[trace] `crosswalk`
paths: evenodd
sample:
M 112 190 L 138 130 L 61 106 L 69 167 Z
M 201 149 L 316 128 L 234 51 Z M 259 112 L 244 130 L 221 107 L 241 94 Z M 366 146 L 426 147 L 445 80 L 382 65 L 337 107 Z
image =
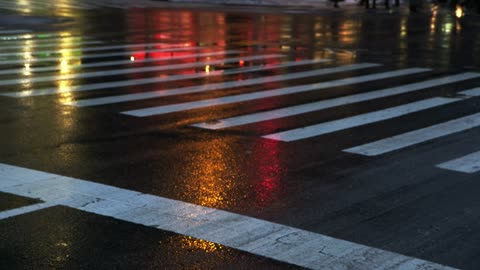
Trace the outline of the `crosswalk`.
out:
M 107 44 L 95 39 L 84 39 L 68 48 L 57 49 L 54 42 L 35 44 L 35 52 L 29 53 L 27 60 L 20 44 L 8 42 L 7 49 L 0 53 L 0 58 L 9 57 L 0 64 L 0 96 L 18 99 L 54 95 L 67 92 L 76 95 L 74 99 L 62 102 L 64 106 L 77 107 L 94 107 L 113 105 L 123 109 L 127 103 L 131 110 L 118 109 L 119 114 L 136 118 L 157 117 L 176 113 L 191 112 L 220 111 L 222 107 L 236 108 L 235 112 L 225 111 L 225 117 L 215 117 L 199 122 L 186 121 L 188 126 L 212 132 L 219 132 L 233 128 L 251 131 L 258 125 L 271 121 L 277 122 L 274 130 L 268 130 L 263 134 L 256 134 L 260 138 L 288 143 L 321 140 L 325 135 L 380 123 L 399 121 L 403 118 L 426 114 L 433 109 L 441 109 L 476 98 L 480 95 L 480 89 L 470 85 L 480 82 L 480 73 L 463 71 L 444 73 L 421 67 L 410 67 L 391 69 L 379 63 L 354 62 L 346 63 L 337 62 L 332 59 L 292 59 L 287 55 L 277 51 L 249 53 L 239 48 L 226 48 L 218 46 L 184 46 L 177 44 L 151 43 Z M 461 132 L 467 132 L 480 126 L 480 113 L 474 113 L 440 123 L 436 123 L 403 133 L 339 150 L 347 153 L 366 156 L 379 156 Z M 314 123 L 282 126 L 282 119 L 299 119 L 298 123 L 309 114 L 337 110 L 354 105 L 364 108 L 361 113 L 351 112 L 348 116 L 325 118 L 329 120 Z M 478 173 L 480 165 L 479 151 L 436 165 L 439 168 L 467 173 Z M 395 100 L 389 108 L 365 108 L 369 102 L 380 102 L 384 100 Z M 280 103 L 271 107 L 255 106 L 276 98 Z M 168 97 L 160 105 L 152 106 L 152 102 Z M 3 30 L 6 35 L 14 35 L 23 32 Z M 312 101 L 303 102 L 302 95 L 311 95 Z M 59 82 L 69 83 L 67 88 L 58 87 Z M 74 65 L 64 67 L 72 60 L 79 61 Z M 85 94 L 98 90 L 93 97 Z M 135 92 L 125 90 L 129 87 L 135 87 Z M 240 106 L 248 103 L 254 106 Z M 101 80 L 85 81 L 96 78 Z

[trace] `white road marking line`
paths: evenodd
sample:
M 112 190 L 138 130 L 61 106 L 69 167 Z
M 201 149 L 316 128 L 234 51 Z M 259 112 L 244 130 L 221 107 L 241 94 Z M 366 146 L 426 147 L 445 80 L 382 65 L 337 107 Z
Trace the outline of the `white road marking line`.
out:
M 417 144 L 456 133 L 480 126 L 480 113 L 479 113 L 456 119 L 443 123 L 413 131 L 362 145 L 343 150 L 345 152 L 369 156 L 375 156 L 411 146 Z
M 183 55 L 173 56 L 166 58 L 154 58 L 138 59 L 133 62 L 129 59 L 127 60 L 105 61 L 100 62 L 96 63 L 90 63 L 75 65 L 68 68 L 70 69 L 74 69 L 111 66 L 131 64 L 159 62 L 167 60 L 178 60 L 192 58 L 217 56 L 221 56 L 233 54 L 238 53 L 237 51 L 219 51 L 221 52 L 200 53 L 187 55 Z M 62 68 L 57 65 L 53 66 L 41 67 L 30 67 L 30 73 L 44 72 L 51 71 L 57 71 Z M 19 73 L 22 74 L 26 69 L 12 69 L 10 70 L 0 70 L 0 75 L 15 74 Z M 264 59 L 271 58 L 270 55 L 265 55 Z M 259 59 L 262 59 L 261 56 L 258 56 Z M 276 56 L 281 58 L 281 55 Z M 211 61 L 217 61 L 216 59 Z M 187 63 L 182 65 L 188 65 Z M 177 64 L 180 66 L 181 64 Z
M 154 107 L 122 112 L 124 114 L 139 117 L 144 117 L 194 109 L 228 104 L 254 100 L 270 97 L 313 91 L 329 88 L 367 82 L 370 81 L 408 75 L 428 71 L 428 69 L 412 68 L 394 71 L 362 76 L 348 78 L 312 84 L 289 87 L 265 91 L 217 98 L 169 105 Z
M 18 29 L 20 30 L 0 30 L 0 34 L 15 34 L 28 33 L 32 31 L 30 30 L 24 30 Z
M 141 79 L 128 80 L 103 83 L 88 84 L 77 86 L 72 86 L 69 88 L 69 92 L 74 92 L 91 91 L 95 90 L 130 86 L 134 86 L 157 83 L 168 82 L 182 80 L 203 78 L 207 77 L 225 75 L 230 75 L 264 70 L 275 69 L 292 66 L 311 64 L 315 62 L 314 60 L 305 60 L 307 61 L 291 62 L 286 62 L 279 64 L 263 66 L 255 66 L 224 71 L 202 72 L 194 74 L 178 75 L 174 75 L 166 77 L 152 77 Z M 18 98 L 33 96 L 38 96 L 56 94 L 62 92 L 57 88 L 48 88 L 39 90 L 32 91 L 12 92 L 0 94 L 0 95 Z M 72 105 L 76 106 L 77 102 L 68 102 L 64 105 Z M 171 94 L 175 91 L 180 89 L 176 89 L 169 93 Z M 225 86 L 225 83 L 219 83 L 220 85 Z
M 436 165 L 436 167 L 448 170 L 459 172 L 472 174 L 480 171 L 480 151 L 461 157 L 447 162 L 446 162 Z
M 90 47 L 81 48 L 52 50 L 43 51 L 39 50 L 31 54 L 35 56 L 43 54 L 49 54 L 60 55 L 64 53 L 79 52 L 102 51 L 118 49 L 125 49 L 129 48 L 134 49 L 137 51 L 147 49 L 176 49 L 181 48 L 185 49 L 185 47 L 181 47 L 177 45 L 174 45 L 166 43 L 138 43 L 136 44 L 127 44 L 106 46 Z M 26 52 L 10 52 L 6 53 L 0 53 L 0 57 L 3 56 L 24 56 Z M 18 46 L 12 48 L 19 49 L 24 49 L 26 46 Z M 162 48 L 155 48 L 155 46 L 166 46 Z
M 460 92 L 458 93 L 460 94 L 472 97 L 475 97 L 480 96 L 480 87 L 479 87 L 477 88 L 476 88 Z
M 39 203 L 22 207 L 20 208 L 13 209 L 2 212 L 0 212 L 0 220 L 25 214 L 39 210 L 58 205 L 54 202 L 47 202 L 45 203 Z
M 336 68 L 331 69 L 323 69 L 316 71 L 301 72 L 284 75 L 279 75 L 252 79 L 248 79 L 241 81 L 230 81 L 219 83 L 210 84 L 172 89 L 132 94 L 121 95 L 90 99 L 80 100 L 64 103 L 66 105 L 70 105 L 79 107 L 96 106 L 124 102 L 162 97 L 169 96 L 178 95 L 201 92 L 205 92 L 223 89 L 273 82 L 277 82 L 297 78 L 312 76 L 312 72 L 316 74 L 325 74 L 326 71 L 332 71 Z M 227 70 L 220 75 L 230 75 L 248 72 L 261 71 L 289 67 L 326 62 L 332 61 L 328 59 L 322 59 L 320 60 L 306 60 L 295 62 L 286 62 L 278 64 L 261 66 L 255 66 L 247 68 Z M 212 73 L 208 74 L 204 74 L 212 77 Z
M 104 44 L 104 42 L 102 41 L 79 41 L 70 43 L 69 44 L 70 47 L 85 45 L 91 45 Z M 58 46 L 58 43 L 46 44 L 37 44 L 35 43 L 27 46 L 31 48 L 48 48 Z M 23 49 L 28 45 L 23 44 L 20 44 L 16 46 L 2 46 L 2 50 L 17 49 Z M 80 49 L 81 48 L 77 49 L 80 50 Z
M 480 77 L 480 74 L 464 73 L 420 82 L 374 91 L 346 96 L 310 103 L 278 109 L 234 117 L 218 120 L 214 122 L 206 122 L 194 124 L 193 126 L 201 128 L 214 130 L 232 127 L 280 118 L 297 115 L 310 112 L 366 101 L 402 94 L 433 87 L 452 83 L 470 79 Z
M 127 56 L 129 57 L 136 53 L 141 52 L 149 53 L 160 52 L 173 52 L 192 51 L 197 50 L 203 48 L 197 47 L 186 47 L 184 48 L 157 49 L 134 51 L 126 51 L 107 53 L 92 54 L 78 55 L 71 55 L 65 58 L 69 60 L 76 59 L 92 59 L 105 58 L 117 56 Z M 29 59 L 27 63 L 50 62 L 57 62 L 64 58 L 63 56 L 56 56 L 58 57 L 35 58 Z M 18 60 L 4 60 L 0 63 L 3 65 L 23 64 L 27 61 L 24 59 L 20 59 Z M 190 57 L 196 57 L 193 53 Z M 164 59 L 169 59 L 169 57 L 165 57 Z
M 314 269 L 338 269 L 349 268 L 361 270 L 380 269 L 400 270 L 405 269 L 440 269 L 450 270 L 454 268 L 351 242 L 279 224 L 224 211 L 128 190 L 58 175 L 45 179 L 45 173 L 4 164 L 0 164 L 0 175 L 10 172 L 9 177 L 14 177 L 17 184 L 1 185 L 0 191 L 42 200 L 84 211 L 173 232 L 220 244 L 232 248 L 291 264 Z
M 105 70 L 71 74 L 48 76 L 28 78 L 5 80 L 0 80 L 0 85 L 5 86 L 22 84 L 27 83 L 50 82 L 54 82 L 64 80 L 68 80 L 86 78 L 104 77 L 111 76 L 135 73 L 139 73 L 161 71 L 184 68 L 190 68 L 204 66 L 209 62 L 199 62 L 197 63 L 191 63 L 174 65 L 158 66 L 151 66 L 131 68 L 109 70 Z M 225 51 L 223 52 L 218 52 L 219 55 L 225 55 L 234 54 L 238 51 Z M 168 76 L 169 79 L 173 80 L 176 75 Z M 201 57 L 201 54 L 195 54 L 195 57 Z M 216 63 L 220 63 L 224 60 L 217 60 Z M 254 59 L 257 58 L 261 58 L 257 56 Z M 250 59 L 248 56 L 246 60 Z M 207 72 L 206 76 L 210 74 Z M 181 78 L 185 77 L 184 74 Z M 189 75 L 192 76 L 197 76 L 195 75 Z
M 463 100 L 456 98 L 446 98 L 436 97 L 386 109 L 363 114 L 327 122 L 318 124 L 271 134 L 263 136 L 261 137 L 278 141 L 290 142 L 327 134 L 351 128 L 365 125 L 390 119 L 440 106 Z

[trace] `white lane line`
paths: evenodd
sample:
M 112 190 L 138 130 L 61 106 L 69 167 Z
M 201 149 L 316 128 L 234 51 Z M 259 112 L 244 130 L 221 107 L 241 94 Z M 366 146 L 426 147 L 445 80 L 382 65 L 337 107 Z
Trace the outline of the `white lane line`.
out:
M 374 91 L 346 96 L 310 103 L 278 109 L 256 113 L 217 120 L 213 122 L 206 122 L 194 124 L 193 126 L 201 128 L 214 130 L 254 123 L 311 112 L 340 106 L 392 96 L 429 88 L 475 78 L 480 77 L 480 74 L 465 73 L 420 82 Z
M 365 125 L 390 119 L 440 106 L 463 100 L 458 98 L 443 98 L 437 97 L 390 108 L 336 120 L 309 126 L 285 131 L 262 136 L 264 138 L 279 141 L 290 142 L 313 137 L 327 134 L 351 128 Z
M 177 60 L 193 58 L 217 56 L 221 56 L 233 54 L 238 53 L 237 51 L 221 51 L 219 52 L 201 53 L 185 55 L 176 55 L 166 58 L 154 58 L 138 59 L 132 62 L 130 59 L 126 60 L 106 61 L 95 63 L 90 63 L 75 65 L 68 68 L 70 69 L 74 69 L 111 66 L 131 64 L 148 63 L 159 62 L 167 60 Z M 41 67 L 31 67 L 29 71 L 30 73 L 34 73 L 52 71 L 57 71 L 62 68 L 57 65 L 53 66 Z M 23 74 L 25 71 L 25 69 L 12 69 L 10 70 L 0 70 L 0 75 L 15 74 Z M 270 55 L 265 55 L 264 59 L 271 58 Z M 282 57 L 280 54 L 276 57 Z M 259 59 L 262 59 L 261 56 L 258 56 Z M 182 64 L 178 64 L 179 66 Z
M 144 117 L 194 109 L 228 104 L 254 100 L 265 98 L 318 90 L 359 83 L 369 82 L 370 81 L 390 78 L 398 76 L 403 76 L 428 71 L 428 69 L 414 68 L 394 71 L 362 76 L 348 78 L 312 84 L 289 87 L 265 91 L 251 93 L 217 98 L 169 105 L 153 107 L 129 111 L 121 112 L 124 114 L 139 117 Z
M 204 66 L 210 62 L 198 62 L 196 63 L 190 63 L 174 65 L 158 66 L 153 66 L 130 68 L 109 70 L 105 70 L 71 74 L 48 76 L 28 78 L 5 80 L 0 80 L 0 85 L 5 86 L 22 84 L 27 83 L 50 82 L 54 82 L 64 80 L 68 80 L 86 78 L 104 77 L 111 76 L 135 73 L 153 72 L 184 68 L 191 68 L 195 67 Z M 218 52 L 218 55 L 225 55 L 234 54 L 238 51 L 225 51 L 223 52 Z M 217 73 L 212 72 L 208 72 L 205 76 L 216 74 Z M 175 80 L 175 74 L 169 77 L 170 80 Z M 260 59 L 261 57 L 255 56 L 252 60 Z M 196 54 L 195 57 L 202 57 L 202 54 Z M 220 63 L 224 62 L 224 60 L 218 60 L 215 62 Z M 247 61 L 251 58 L 245 57 Z M 184 76 L 179 76 L 182 80 Z M 196 78 L 195 75 L 189 75 Z M 223 72 L 217 72 L 220 74 Z M 262 57 L 264 58 L 269 58 L 268 57 Z
M 450 270 L 454 268 L 351 242 L 275 223 L 228 212 L 156 196 L 58 175 L 46 179 L 45 173 L 4 164 L 0 164 L 0 175 L 7 174 L 14 178 L 17 184 L 1 185 L 2 180 L 0 176 L 0 191 L 32 198 L 39 198 L 45 201 L 100 215 L 112 217 L 117 219 L 193 237 L 283 262 L 313 269 L 355 269 L 359 270 L 382 269 L 398 270 L 413 269 L 429 269 Z
M 184 48 L 186 47 L 164 43 L 139 43 L 137 44 L 127 44 L 106 46 L 90 47 L 81 48 L 52 50 L 42 51 L 36 51 L 31 55 L 34 56 L 45 54 L 51 55 L 52 54 L 56 55 L 60 55 L 64 53 L 79 52 L 102 51 L 118 49 L 123 49 L 132 48 L 136 50 L 151 49 L 173 49 Z M 3 56 L 24 56 L 26 52 L 11 52 L 7 53 L 0 53 L 0 57 Z M 19 49 L 23 50 L 26 46 L 18 46 L 14 49 Z M 155 46 L 165 46 L 161 48 L 155 48 Z
M 54 202 L 46 202 L 44 203 L 40 203 L 19 208 L 9 210 L 2 212 L 0 212 L 0 220 L 25 214 L 50 207 L 58 205 Z
M 15 34 L 28 33 L 32 31 L 30 30 L 24 30 L 18 29 L 20 30 L 0 30 L 0 34 Z
M 347 68 L 352 69 L 366 68 L 366 65 L 373 65 L 371 64 L 361 64 L 361 66 L 359 65 L 336 68 L 329 68 L 318 70 L 303 72 L 292 73 L 285 75 L 279 75 L 252 79 L 248 79 L 241 81 L 229 81 L 218 83 L 172 89 L 131 94 L 112 96 L 90 99 L 80 100 L 64 103 L 66 105 L 70 105 L 80 107 L 95 106 L 147 99 L 169 96 L 211 91 L 258 84 L 277 82 L 299 78 L 322 75 L 343 71 Z M 306 60 L 294 62 L 285 62 L 278 64 L 259 66 L 255 66 L 247 68 L 227 70 L 219 75 L 230 75 L 248 72 L 261 71 L 311 64 L 327 62 L 332 61 L 328 59 L 321 59 L 319 60 Z M 204 74 L 210 76 L 215 75 L 211 73 L 209 74 Z M 123 82 L 119 82 L 121 87 L 123 86 Z
M 77 86 L 72 86 L 69 90 L 69 92 L 77 92 L 98 90 L 100 89 L 104 90 L 110 88 L 115 88 L 129 86 L 134 86 L 157 83 L 176 81 L 181 80 L 194 79 L 224 75 L 230 75 L 264 70 L 277 69 L 287 67 L 310 64 L 314 63 L 316 60 L 304 60 L 306 61 L 292 62 L 285 62 L 280 64 L 270 65 L 254 66 L 245 68 L 235 69 L 224 71 L 202 72 L 194 74 L 178 75 L 174 75 L 166 77 L 151 77 L 142 79 L 138 79 L 122 81 L 118 81 L 105 83 L 89 84 Z M 32 91 L 12 92 L 0 94 L 0 95 L 18 98 L 33 96 L 38 96 L 56 94 L 62 92 L 57 88 L 48 88 L 39 90 Z M 78 106 L 76 102 L 66 102 L 65 105 L 69 105 Z M 170 96 L 174 91 L 178 92 L 179 88 L 171 91 Z M 226 83 L 219 83 L 223 88 Z M 180 94 L 186 94 L 184 92 Z
M 375 156 L 390 152 L 428 141 L 463 131 L 480 126 L 480 113 L 479 113 L 452 120 L 447 122 L 424 128 L 373 142 L 343 150 L 345 152 L 369 156 Z
M 480 96 L 480 87 L 476 88 L 468 90 L 466 90 L 458 93 L 466 96 L 475 97 Z
M 58 41 L 57 43 L 37 44 L 38 43 L 28 44 L 21 44 L 14 46 L 2 46 L 2 50 L 17 49 L 25 49 L 25 47 L 34 48 L 48 48 L 55 47 L 59 45 Z M 104 42 L 102 41 L 75 41 L 68 44 L 69 47 L 79 46 L 86 45 L 93 45 L 104 44 Z
M 186 47 L 184 48 L 180 48 L 158 49 L 142 50 L 138 51 L 126 51 L 107 53 L 92 54 L 78 55 L 70 55 L 64 58 L 71 60 L 72 59 L 91 59 L 104 58 L 118 56 L 128 56 L 129 58 L 136 53 L 144 53 L 167 52 L 175 52 L 192 51 L 202 49 L 201 47 Z M 1 61 L 1 65 L 21 64 L 25 64 L 25 62 L 31 63 L 46 62 L 56 62 L 61 60 L 65 57 L 61 56 L 56 57 L 34 58 L 26 60 L 25 59 L 15 60 L 5 60 Z M 193 53 L 190 57 L 196 57 Z M 166 57 L 163 59 L 168 59 L 172 57 Z
M 436 165 L 436 167 L 448 170 L 459 172 L 472 174 L 480 171 L 480 151 L 461 157 L 447 162 L 446 162 Z

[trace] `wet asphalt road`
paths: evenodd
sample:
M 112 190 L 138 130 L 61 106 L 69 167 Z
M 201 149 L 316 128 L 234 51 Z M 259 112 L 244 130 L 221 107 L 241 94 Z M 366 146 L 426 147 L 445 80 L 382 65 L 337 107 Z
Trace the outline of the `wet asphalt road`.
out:
M 159 3 L 116 7 L 112 4 L 68 1 L 43 2 L 26 0 L 15 3 L 0 0 L 0 12 L 14 19 L 21 15 L 50 18 L 42 24 L 19 20 L 18 24 L 0 23 L 0 163 L 76 178 L 252 217 L 457 268 L 480 269 L 480 181 L 475 169 L 480 165 L 478 155 L 463 163 L 474 167 L 471 173 L 455 171 L 466 167 L 455 163 L 446 169 L 436 166 L 480 151 L 480 130 L 477 123 L 480 101 L 476 92 L 460 93 L 480 86 L 480 32 L 472 21 L 459 21 L 447 10 L 435 7 L 410 15 L 404 6 L 389 13 L 381 9 L 366 12 L 358 8 L 305 10 L 297 9 L 240 9 L 214 7 L 186 8 Z M 196 238 L 61 206 L 54 206 L 0 220 L 0 269 L 116 268 L 136 269 L 297 269 L 296 265 Z M 378 155 L 366 156 L 347 150 L 376 141 L 442 124 L 435 133 L 414 133 L 402 142 L 418 141 Z M 25 196 L 3 189 L 0 193 L 0 211 L 6 211 L 40 203 L 37 196 Z M 250 122 L 214 130 L 209 127 L 226 123 L 225 118 L 250 116 Z M 306 137 L 288 140 L 277 133 L 300 128 L 308 131 Z M 462 123 L 466 127 L 455 132 L 449 121 L 471 116 Z M 464 73 L 471 77 L 454 80 L 450 77 Z M 401 112 L 386 110 L 412 104 Z M 148 115 L 144 108 L 156 108 L 155 115 Z M 293 107 L 316 103 L 313 109 Z M 259 112 L 268 113 L 269 119 L 260 119 Z M 391 72 L 406 69 L 408 73 L 395 75 Z M 254 93 L 268 93 L 263 96 L 242 96 Z M 414 85 L 431 80 L 428 86 Z M 416 105 L 425 100 L 431 105 Z M 388 94 L 376 96 L 381 89 Z M 383 77 L 370 77 L 387 72 Z

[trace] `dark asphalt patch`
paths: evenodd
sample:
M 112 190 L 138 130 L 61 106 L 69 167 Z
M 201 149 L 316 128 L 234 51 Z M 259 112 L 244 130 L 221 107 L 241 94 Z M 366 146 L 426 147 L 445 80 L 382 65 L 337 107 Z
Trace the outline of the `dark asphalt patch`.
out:
M 13 218 L 0 221 L 0 240 L 0 269 L 302 269 L 297 267 L 288 265 L 205 241 L 172 233 L 83 212 L 64 207 L 54 207 Z
M 1 212 L 22 207 L 35 204 L 41 202 L 40 200 L 33 199 L 11 194 L 5 193 L 0 192 L 0 212 Z

